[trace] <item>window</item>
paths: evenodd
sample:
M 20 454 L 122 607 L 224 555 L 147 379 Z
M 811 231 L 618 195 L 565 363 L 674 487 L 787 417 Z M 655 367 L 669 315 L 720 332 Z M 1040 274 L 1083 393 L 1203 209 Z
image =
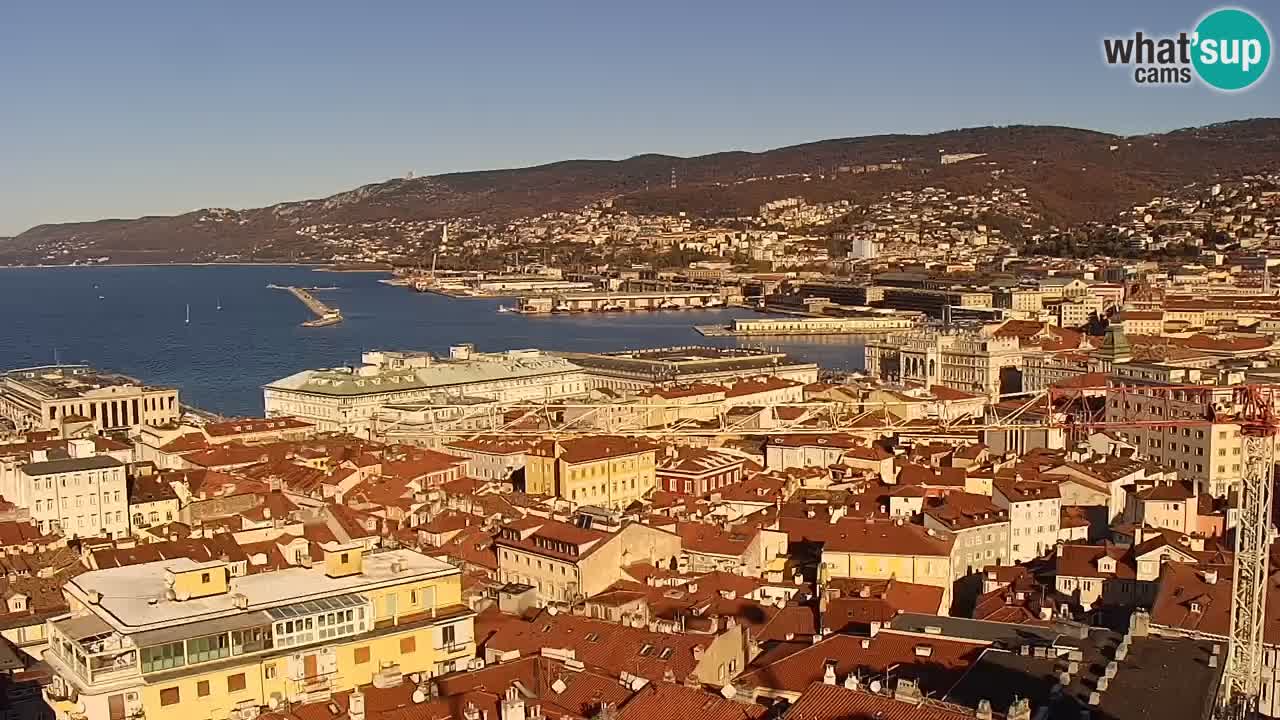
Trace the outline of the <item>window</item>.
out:
M 183 643 L 179 641 L 174 643 L 141 649 L 141 665 L 143 673 L 154 672 L 179 667 L 186 663 Z
M 230 655 L 230 649 L 227 634 L 198 638 L 188 641 L 188 663 L 201 663 L 226 657 Z
M 651 655 L 654 648 L 651 644 L 645 643 L 639 651 L 639 655 L 643 656 L 647 656 Z
M 206 572 L 201 574 L 201 580 L 202 584 L 207 584 L 211 582 L 211 573 Z M 158 516 L 156 518 L 158 521 Z
M 369 662 L 370 656 L 370 649 L 367 645 L 363 647 L 357 647 L 354 652 L 354 660 L 355 664 L 364 664 Z
M 200 697 L 207 697 L 210 693 L 210 688 L 208 680 L 202 680 L 197 683 L 197 695 Z
M 663 648 L 660 654 L 660 659 L 665 660 L 669 659 L 673 656 L 674 652 L 673 648 L 667 647 Z
M 178 704 L 180 700 L 179 687 L 163 688 L 160 693 L 160 702 L 161 706 L 166 706 Z
M 400 639 L 400 650 L 401 654 L 409 654 L 416 651 L 416 639 L 414 636 L 411 636 Z
M 263 669 L 264 671 L 264 678 L 270 680 L 276 678 L 276 665 L 273 663 L 269 663 L 264 665 Z
M 227 677 L 227 684 L 228 692 L 232 692 L 243 691 L 246 687 L 246 677 L 244 673 L 238 673 Z

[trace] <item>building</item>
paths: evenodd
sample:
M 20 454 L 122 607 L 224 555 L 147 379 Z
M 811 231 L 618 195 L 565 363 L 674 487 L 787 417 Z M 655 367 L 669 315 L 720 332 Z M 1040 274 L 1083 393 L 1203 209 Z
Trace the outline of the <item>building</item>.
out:
M 680 446 L 670 446 L 663 454 L 656 470 L 656 481 L 659 488 L 676 494 L 690 496 L 703 496 L 742 480 L 746 457 L 718 450 Z
M 677 534 L 635 523 L 630 523 L 614 534 L 557 521 L 530 516 L 503 526 L 493 543 L 497 547 L 498 579 L 508 583 L 517 583 L 536 588 L 540 602 L 570 602 L 579 596 L 591 597 L 623 578 L 621 567 L 638 562 L 647 562 L 668 567 L 675 566 L 681 552 L 680 538 Z
M 791 545 L 806 542 L 822 542 L 819 582 L 824 582 L 829 578 L 856 578 L 872 580 L 896 579 L 903 582 L 944 588 L 943 607 L 950 607 L 952 585 L 957 576 L 953 571 L 959 547 L 950 533 L 943 533 L 898 519 L 891 520 L 840 518 L 833 522 L 820 519 L 782 517 L 779 521 L 780 528 L 787 533 Z
M 63 534 L 72 537 L 128 537 L 129 529 L 126 465 L 114 456 L 96 454 L 95 441 L 88 439 L 76 439 L 67 442 L 66 457 L 51 457 L 50 450 L 32 450 L 29 462 L 23 463 L 13 472 L 0 473 L 0 496 L 29 511 L 31 520 L 42 533 Z
M 321 699 L 393 675 L 421 673 L 429 677 L 449 672 L 475 655 L 472 612 L 461 604 L 461 571 L 446 563 L 406 549 L 365 554 L 361 545 L 326 544 L 323 563 L 233 578 L 224 561 L 197 562 L 184 558 L 86 572 L 66 584 L 64 591 L 72 610 L 69 617 L 49 622 L 51 646 L 43 655 L 56 676 L 45 694 L 60 719 L 145 717 L 151 720 L 255 716 L 264 708 Z
M 995 505 L 1007 510 L 1010 525 L 1008 563 L 1022 563 L 1042 556 L 1057 544 L 1061 512 L 1061 495 L 1059 486 L 1055 483 L 1017 480 L 997 479 L 993 482 L 991 499 Z
M 785 533 L 775 529 L 748 526 L 725 527 L 703 522 L 682 522 L 676 524 L 676 531 L 680 537 L 682 552 L 678 567 L 682 572 L 701 573 L 717 571 L 731 572 L 758 578 L 771 569 L 781 570 L 787 559 L 788 539 Z
M 1119 325 L 1126 335 L 1161 336 L 1164 330 L 1165 314 L 1163 310 L 1140 311 L 1136 310 L 1128 310 L 1116 314 L 1110 320 L 1111 324 Z
M 1124 516 L 1125 523 L 1142 527 L 1161 528 L 1188 535 L 1199 534 L 1198 498 L 1191 483 L 1171 480 L 1162 480 L 1129 487 Z
M 1243 463 L 1243 447 L 1239 424 L 1212 420 L 1216 414 L 1229 415 L 1234 406 L 1234 386 L 1244 383 L 1244 372 L 1218 372 L 1154 363 L 1132 362 L 1114 367 L 1106 398 L 1106 422 L 1180 420 L 1197 420 L 1203 424 L 1162 427 L 1157 425 L 1122 428 L 1116 432 L 1125 441 L 1134 445 L 1140 454 L 1177 471 L 1179 476 L 1196 482 L 1196 493 L 1208 493 L 1216 497 L 1226 496 L 1240 481 Z
M 1010 533 L 1010 522 L 1007 510 L 993 504 L 990 497 L 966 493 L 949 493 L 941 505 L 925 508 L 923 514 L 923 526 L 941 536 L 950 535 L 954 540 L 954 563 L 952 568 L 956 578 L 972 575 L 988 565 L 1003 565 L 1009 563 Z
M 175 491 L 164 475 L 142 465 L 136 468 L 129 479 L 128 502 L 128 515 L 130 519 L 131 529 L 135 532 L 175 521 L 180 517 L 180 501 Z
M 574 439 L 543 441 L 528 452 L 525 470 L 525 490 L 532 494 L 557 496 L 577 504 L 599 506 L 612 509 L 621 509 L 645 497 L 656 488 L 656 459 L 658 446 L 647 441 L 624 437 L 588 436 Z
M 447 443 L 444 448 L 446 452 L 468 460 L 468 475 L 481 480 L 508 481 L 525 466 L 527 453 L 538 443 L 535 438 L 502 438 L 494 436 L 481 436 L 472 438 L 460 439 Z
M 865 346 L 865 366 L 869 375 L 886 380 L 909 383 L 928 387 L 939 385 L 982 394 L 995 399 L 1003 392 L 1020 390 L 1006 374 L 1022 366 L 1022 351 L 1018 337 L 999 336 L 985 331 L 952 331 L 942 332 L 928 330 L 894 334 L 868 342 Z
M 589 373 L 594 387 L 615 390 L 643 390 L 653 386 L 682 385 L 701 383 L 723 383 L 730 380 L 766 375 L 807 384 L 817 381 L 818 368 L 815 363 L 801 362 L 781 353 L 752 348 L 721 348 L 698 346 L 686 346 L 611 353 L 559 353 Z
M 565 359 L 533 350 L 515 350 L 498 353 L 477 353 L 468 345 L 452 347 L 449 358 L 437 358 L 429 354 L 375 351 L 363 353 L 361 367 L 306 370 L 268 384 L 264 387 L 265 412 L 268 418 L 290 416 L 314 425 L 321 432 L 339 431 L 370 439 L 374 431 L 375 417 L 386 406 L 440 405 L 468 402 L 539 402 L 583 395 L 590 389 L 590 380 L 584 370 Z
M 10 420 L 20 430 L 61 430 L 66 422 L 86 422 L 96 430 L 124 430 L 135 431 L 143 424 L 163 424 L 176 422 L 182 413 L 177 389 L 147 386 L 126 376 L 98 371 L 83 365 L 57 365 L 9 371 L 0 376 L 0 416 Z

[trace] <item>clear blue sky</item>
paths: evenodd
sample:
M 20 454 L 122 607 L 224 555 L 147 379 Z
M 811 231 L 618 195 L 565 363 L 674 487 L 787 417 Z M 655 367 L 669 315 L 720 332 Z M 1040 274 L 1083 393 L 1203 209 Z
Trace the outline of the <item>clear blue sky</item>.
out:
M 1280 113 L 1280 81 L 1274 68 L 1261 85 L 1244 94 L 1222 95 L 1196 87 L 1136 88 L 1124 69 L 1106 67 L 1101 60 L 1102 36 L 1183 30 L 1216 4 L 1182 2 L 786 2 L 696 0 L 633 2 L 432 2 L 227 1 L 93 2 L 11 2 L 0 16 L 0 234 L 12 234 L 37 223 L 181 212 L 202 207 L 247 207 L 324 195 L 395 175 L 528 165 L 570 158 L 621 158 L 648 151 L 687 155 L 730 149 L 758 150 L 825 138 L 888 132 L 921 132 L 988 124 L 1047 123 L 1131 133 Z M 1255 1 L 1275 36 L 1280 14 Z

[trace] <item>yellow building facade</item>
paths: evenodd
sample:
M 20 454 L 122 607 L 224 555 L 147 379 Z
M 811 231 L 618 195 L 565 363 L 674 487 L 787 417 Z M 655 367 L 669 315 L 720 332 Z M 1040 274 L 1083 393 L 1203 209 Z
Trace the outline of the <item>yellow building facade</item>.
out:
M 579 505 L 592 505 L 609 508 L 623 508 L 649 494 L 656 486 L 656 445 L 627 438 L 588 437 L 579 439 L 546 443 L 529 453 L 525 469 L 526 491 L 532 494 L 554 495 Z
M 64 587 L 72 616 L 48 623 L 50 646 L 44 656 L 56 674 L 45 695 L 60 720 L 142 718 L 149 720 L 211 720 L 255 716 L 257 711 L 279 707 L 288 702 L 313 702 L 383 677 L 417 673 L 432 676 L 464 668 L 475 653 L 472 613 L 461 601 L 461 572 L 448 564 L 406 549 L 366 553 L 360 544 L 326 545 L 324 563 L 235 578 L 224 562 L 165 561 L 87 572 Z

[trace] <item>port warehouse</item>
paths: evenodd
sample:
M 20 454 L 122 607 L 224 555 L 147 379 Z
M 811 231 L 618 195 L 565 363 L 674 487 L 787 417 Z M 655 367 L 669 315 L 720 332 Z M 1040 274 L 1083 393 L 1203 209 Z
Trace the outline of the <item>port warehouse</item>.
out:
M 597 312 L 613 310 L 648 310 L 711 307 L 720 307 L 726 303 L 726 299 L 719 290 L 694 291 L 638 292 L 599 292 L 544 294 L 522 296 L 519 300 L 518 309 L 527 313 L 576 312 Z
M 984 319 L 998 315 L 991 292 L 919 287 L 906 287 L 891 285 L 863 285 L 840 283 L 806 282 L 795 287 L 793 297 L 801 301 L 806 298 L 825 298 L 837 304 L 849 306 L 868 306 L 887 309 L 921 312 L 932 318 L 957 320 L 964 319 Z

